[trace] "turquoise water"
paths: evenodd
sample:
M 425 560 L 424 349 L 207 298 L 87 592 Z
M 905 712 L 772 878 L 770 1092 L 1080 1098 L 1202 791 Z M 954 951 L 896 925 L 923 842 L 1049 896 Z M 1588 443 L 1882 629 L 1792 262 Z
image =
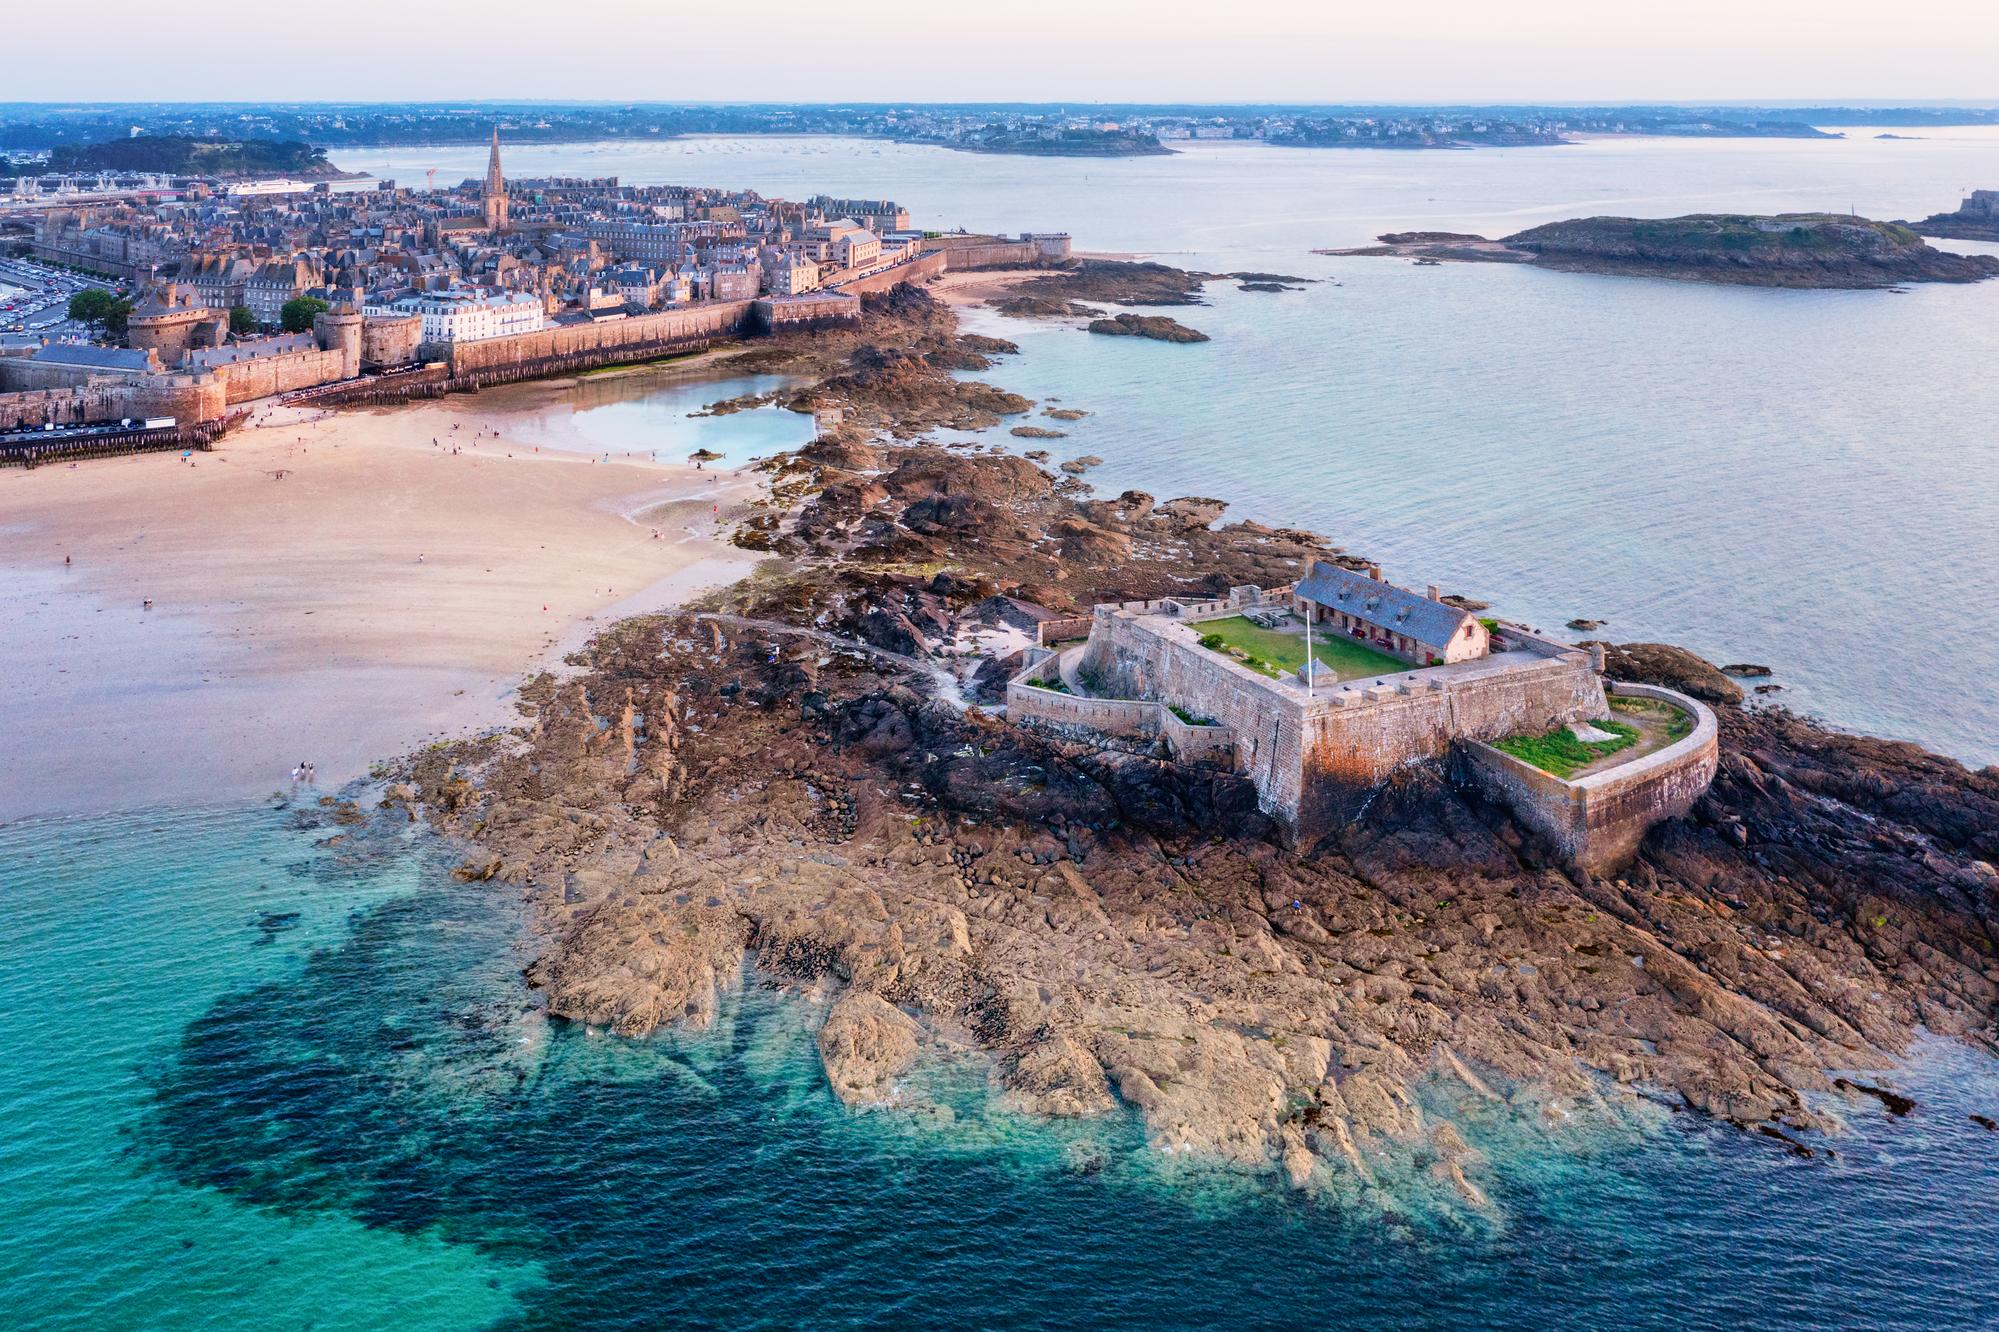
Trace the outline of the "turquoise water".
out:
M 1312 256 L 1392 229 L 1439 228 L 1501 234 L 1572 215 L 1821 209 L 1907 219 L 1954 207 L 1967 187 L 1999 179 L 1999 130 L 1981 126 L 1883 142 L 1873 127 L 1840 141 L 1597 140 L 1569 147 L 1462 152 L 1308 151 L 1223 143 L 1126 161 L 1014 158 L 845 139 L 724 139 L 507 148 L 510 173 L 574 172 L 752 188 L 795 198 L 816 192 L 897 198 L 922 226 L 1070 230 L 1086 250 L 1143 252 L 1209 271 L 1270 270 L 1325 280 L 1279 296 L 1212 287 L 1213 308 L 1176 313 L 1215 341 L 1188 347 L 1117 341 L 995 318 L 987 327 L 1027 350 L 988 378 L 1097 413 L 1053 446 L 1106 459 L 1090 477 L 1101 493 L 1216 494 L 1246 518 L 1313 528 L 1380 560 L 1400 582 L 1465 591 L 1551 630 L 1574 616 L 1605 621 L 1613 639 L 1679 642 L 1721 660 L 1771 664 L 1786 702 L 1850 728 L 1916 740 L 1975 764 L 1999 761 L 1999 648 L 1983 609 L 1999 598 L 1999 283 L 1890 292 L 1759 291 L 1476 266 L 1433 267 Z M 436 165 L 445 180 L 478 173 L 484 150 L 400 148 L 343 152 L 341 165 L 410 180 Z
M 441 850 L 398 832 L 298 828 L 289 812 L 258 810 L 21 824 L 0 831 L 9 927 L 0 937 L 0 1007 L 10 1027 L 0 1069 L 0 1308 L 17 1328 L 1159 1326 L 1990 1326 L 1998 1235 L 1999 1141 L 1964 1118 L 1999 1106 L 1999 1070 L 1956 1046 L 1929 1045 L 1904 1079 L 1923 1104 L 1905 1123 L 1857 1108 L 1835 1161 L 1797 1161 L 1741 1136 L 1671 1116 L 1554 1129 L 1440 1098 L 1491 1162 L 1479 1174 L 1500 1204 L 1493 1216 L 1454 1211 L 1421 1186 L 1421 1160 L 1388 1177 L 1401 1204 L 1305 1200 L 1145 1154 L 1129 1118 L 1051 1128 L 992 1111 L 980 1064 L 942 1060 L 917 1081 L 937 1111 L 848 1115 L 826 1093 L 811 1045 L 817 1006 L 751 981 L 710 1033 L 626 1042 L 544 1019 L 518 980 L 524 936 L 509 893 L 451 882 Z

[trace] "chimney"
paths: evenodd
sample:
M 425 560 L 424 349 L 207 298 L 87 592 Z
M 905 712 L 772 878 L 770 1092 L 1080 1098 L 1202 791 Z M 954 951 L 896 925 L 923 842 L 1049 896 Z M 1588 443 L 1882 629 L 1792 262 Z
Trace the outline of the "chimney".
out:
M 1440 590 L 1438 585 L 1431 584 L 1427 586 L 1426 598 L 1433 602 L 1441 602 Z
M 1372 563 L 1367 566 L 1367 573 L 1370 578 L 1377 582 L 1382 581 L 1382 571 L 1381 566 L 1377 563 Z

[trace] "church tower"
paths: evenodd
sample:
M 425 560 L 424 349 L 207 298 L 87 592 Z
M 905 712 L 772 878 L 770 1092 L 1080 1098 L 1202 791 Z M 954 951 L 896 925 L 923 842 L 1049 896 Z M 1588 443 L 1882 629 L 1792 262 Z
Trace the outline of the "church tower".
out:
M 488 229 L 496 233 L 507 231 L 509 223 L 509 202 L 501 166 L 497 127 L 494 127 L 487 171 L 482 192 L 483 209 Z

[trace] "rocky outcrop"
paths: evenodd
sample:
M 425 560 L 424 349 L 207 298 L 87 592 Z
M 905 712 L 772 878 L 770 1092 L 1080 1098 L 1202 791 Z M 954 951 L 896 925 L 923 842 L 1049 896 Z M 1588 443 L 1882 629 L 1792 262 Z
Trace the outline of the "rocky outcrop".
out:
M 851 1106 L 883 1104 L 893 1100 L 894 1082 L 914 1064 L 918 1047 L 918 1030 L 915 1021 L 876 994 L 865 991 L 849 991 L 833 1005 L 816 1040 L 830 1087 L 843 1102 Z
M 1112 318 L 1092 320 L 1087 326 L 1087 332 L 1102 335 L 1136 337 L 1172 343 L 1196 343 L 1209 341 L 1208 336 L 1165 316 L 1142 316 L 1125 313 Z
M 1694 653 L 1671 645 L 1654 643 L 1604 644 L 1606 655 L 1606 672 L 1612 678 L 1659 685 L 1677 690 L 1712 704 L 1739 704 L 1744 696 L 1741 687 L 1720 670 Z

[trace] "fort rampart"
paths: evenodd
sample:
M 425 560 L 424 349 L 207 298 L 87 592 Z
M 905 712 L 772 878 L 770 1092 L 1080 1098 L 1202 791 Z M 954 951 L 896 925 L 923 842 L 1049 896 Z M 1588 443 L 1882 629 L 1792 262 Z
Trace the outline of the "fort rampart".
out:
M 1718 767 L 1718 723 L 1710 707 L 1686 695 L 1656 686 L 1615 682 L 1610 687 L 1614 695 L 1647 698 L 1671 703 L 1695 719 L 1691 732 L 1670 745 L 1633 761 L 1573 780 L 1561 779 L 1485 743 L 1467 742 L 1454 751 L 1453 774 L 1458 781 L 1511 808 L 1521 821 L 1547 838 L 1573 866 L 1598 874 L 1611 874 L 1628 862 L 1653 824 L 1685 814 L 1707 788 Z
M 1495 739 L 1521 731 L 1544 731 L 1569 721 L 1604 717 L 1609 709 L 1587 653 L 1510 627 L 1503 631 L 1507 650 L 1475 661 L 1401 672 L 1307 691 L 1297 679 L 1276 680 L 1201 644 L 1196 626 L 1205 619 L 1234 614 L 1259 601 L 1281 604 L 1285 593 L 1240 589 L 1225 601 L 1189 604 L 1170 600 L 1098 607 L 1079 673 L 1088 688 L 1116 699 L 1155 701 L 1226 729 L 1233 738 L 1236 766 L 1256 783 L 1262 807 L 1282 821 L 1296 839 L 1306 841 L 1351 816 L 1360 801 L 1402 765 L 1446 759 L 1454 739 Z

